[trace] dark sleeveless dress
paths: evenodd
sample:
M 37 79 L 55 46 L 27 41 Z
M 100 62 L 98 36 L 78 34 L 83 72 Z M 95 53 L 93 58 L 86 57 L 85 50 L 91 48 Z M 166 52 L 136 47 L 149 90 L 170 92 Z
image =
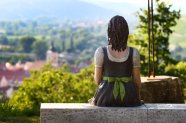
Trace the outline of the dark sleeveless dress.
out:
M 141 104 L 141 102 L 138 95 L 139 95 L 137 91 L 136 84 L 131 80 L 127 82 L 122 82 L 122 85 L 125 87 L 122 89 L 125 89 L 125 94 L 123 99 L 120 98 L 120 93 L 116 96 L 118 97 L 114 97 L 113 91 L 114 91 L 115 82 L 108 82 L 108 80 L 105 80 L 103 79 L 100 84 L 93 98 L 92 103 L 97 106 L 116 107 L 127 107 L 140 106 Z M 103 76 L 106 77 L 113 77 L 117 78 L 122 77 L 132 77 L 133 61 L 133 48 L 130 47 L 129 50 L 129 56 L 127 60 L 123 62 L 114 62 L 109 60 L 106 47 L 103 47 L 104 58 L 103 67 Z

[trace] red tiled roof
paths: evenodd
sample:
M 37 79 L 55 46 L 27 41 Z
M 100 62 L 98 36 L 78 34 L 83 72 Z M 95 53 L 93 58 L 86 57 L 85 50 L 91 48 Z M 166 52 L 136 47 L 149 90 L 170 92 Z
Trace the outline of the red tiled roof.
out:
M 29 75 L 28 72 L 27 72 L 22 69 L 18 69 L 20 70 L 0 70 L 0 80 L 1 80 L 3 76 L 9 81 L 11 80 L 16 81 L 22 81 L 23 79 L 24 78 L 28 76 Z
M 2 70 L 6 68 L 5 64 L 0 64 L 0 70 Z

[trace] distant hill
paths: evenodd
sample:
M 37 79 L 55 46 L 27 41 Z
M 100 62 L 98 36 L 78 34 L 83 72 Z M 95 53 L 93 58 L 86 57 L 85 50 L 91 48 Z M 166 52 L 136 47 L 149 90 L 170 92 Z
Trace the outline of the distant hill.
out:
M 180 20 L 178 20 L 178 22 L 176 26 L 176 27 L 173 28 L 175 32 L 171 35 L 170 39 L 170 43 L 171 45 L 180 46 L 186 48 L 186 16 L 182 16 Z
M 104 18 L 103 19 L 110 17 L 118 13 L 116 11 L 105 8 L 89 3 L 78 0 L 1 0 L 0 3 L 0 12 L 1 12 L 0 16 L 0 20 L 12 20 L 17 19 L 15 20 L 22 19 L 29 19 L 47 17 L 55 19 L 69 19 L 73 20 L 90 19 Z
M 140 8 L 144 8 L 146 6 L 144 5 L 133 4 L 126 2 L 121 1 L 119 2 L 104 2 L 106 1 L 95 2 L 91 1 L 93 2 L 89 2 L 92 3 L 106 9 L 109 9 L 114 11 L 118 13 L 116 14 L 122 15 L 124 18 L 125 16 L 125 18 L 129 24 L 131 30 L 134 30 L 136 25 L 137 25 L 138 21 L 137 17 L 135 15 L 136 12 L 140 10 Z
M 182 16 L 180 20 L 178 22 L 176 26 L 176 27 L 173 28 L 175 32 L 170 36 L 170 44 L 171 56 L 176 59 L 182 61 L 186 61 L 186 16 Z

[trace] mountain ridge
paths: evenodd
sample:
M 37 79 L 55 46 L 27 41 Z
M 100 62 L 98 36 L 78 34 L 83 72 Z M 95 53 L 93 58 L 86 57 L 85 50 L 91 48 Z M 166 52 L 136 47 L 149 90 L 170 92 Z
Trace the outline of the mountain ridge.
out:
M 95 5 L 90 3 L 79 0 L 44 0 L 39 0 L 41 1 L 35 0 L 26 1 L 24 0 L 8 0 L 4 1 L 1 1 L 0 4 L 0 11 L 2 12 L 0 15 L 0 20 L 6 19 L 4 20 L 24 19 L 31 19 L 41 17 L 49 17 L 62 20 L 64 19 L 79 20 L 84 19 L 101 18 L 106 19 L 118 13 L 118 12 L 98 6 Z

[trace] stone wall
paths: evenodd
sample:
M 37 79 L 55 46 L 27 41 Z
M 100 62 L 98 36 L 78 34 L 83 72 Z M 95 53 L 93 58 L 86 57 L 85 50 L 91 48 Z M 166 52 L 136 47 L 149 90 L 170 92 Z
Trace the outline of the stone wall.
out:
M 41 123 L 186 123 L 186 105 L 184 104 L 145 104 L 141 106 L 137 107 L 101 107 L 93 106 L 89 104 L 79 103 L 74 104 L 72 103 L 43 103 L 42 105 L 41 103 L 40 117 Z
M 164 76 L 157 76 L 156 78 L 152 78 L 148 79 L 147 77 L 142 77 L 141 80 L 142 80 L 141 95 L 142 101 L 143 99 L 145 103 L 184 103 L 184 100 L 183 89 L 181 85 L 180 81 L 178 77 Z

